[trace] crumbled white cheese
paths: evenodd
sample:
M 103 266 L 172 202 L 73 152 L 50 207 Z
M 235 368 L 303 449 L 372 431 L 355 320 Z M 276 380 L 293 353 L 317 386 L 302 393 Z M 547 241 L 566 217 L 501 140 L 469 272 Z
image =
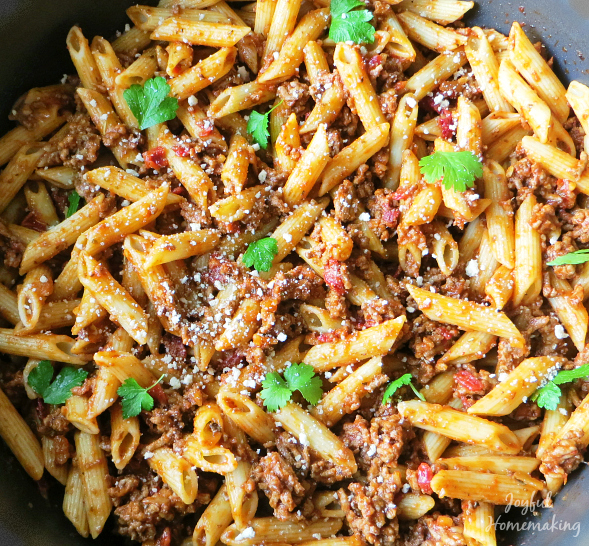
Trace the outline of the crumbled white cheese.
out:
M 290 233 L 286 233 L 283 235 L 283 239 L 287 242 L 292 242 L 292 235 Z
M 411 108 L 415 108 L 415 107 L 417 104 L 416 100 L 412 97 L 407 97 L 406 100 L 406 104 Z
M 465 272 L 468 277 L 473 277 L 479 274 L 479 267 L 477 259 L 473 259 L 468 262 L 468 263 L 465 269 Z
M 189 96 L 187 100 L 189 105 L 190 106 L 195 106 L 198 102 L 198 98 L 193 95 L 191 96 Z
M 236 536 L 234 540 L 238 541 L 255 537 L 255 530 L 250 526 L 245 529 L 239 534 Z
M 268 173 L 264 170 L 263 170 L 258 174 L 258 178 L 261 183 L 265 182 Z
M 282 332 L 281 332 L 277 335 L 277 339 L 279 342 L 283 342 L 287 340 L 287 335 Z
M 172 389 L 179 389 L 181 386 L 181 382 L 175 377 L 171 377 L 169 381 L 169 384 Z
M 565 330 L 563 326 L 559 324 L 560 325 L 556 325 L 554 331 L 555 331 L 555 335 L 557 339 L 564 339 L 568 337 L 569 337 Z
M 362 221 L 369 221 L 370 219 L 370 214 L 366 212 L 364 212 L 360 214 L 358 218 Z

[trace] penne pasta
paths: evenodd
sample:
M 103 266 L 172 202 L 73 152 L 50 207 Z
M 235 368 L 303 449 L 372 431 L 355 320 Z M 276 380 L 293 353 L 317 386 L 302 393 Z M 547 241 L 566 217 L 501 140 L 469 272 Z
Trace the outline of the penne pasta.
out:
M 514 347 L 524 347 L 524 338 L 516 327 L 505 314 L 490 309 L 482 305 L 469 301 L 452 298 L 418 288 L 409 284 L 407 288 L 421 310 L 433 320 L 449 323 L 469 331 L 477 331 L 507 338 Z

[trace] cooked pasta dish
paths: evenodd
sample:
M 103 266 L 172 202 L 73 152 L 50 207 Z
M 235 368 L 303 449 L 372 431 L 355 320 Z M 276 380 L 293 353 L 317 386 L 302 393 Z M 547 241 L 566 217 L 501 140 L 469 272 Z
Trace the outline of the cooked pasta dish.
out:
M 541 43 L 532 43 L 518 22 L 505 35 L 493 29 L 466 26 L 463 17 L 475 3 L 459 0 L 245 0 L 161 0 L 157 7 L 137 5 L 126 10 L 131 23 L 110 40 L 73 27 L 65 40 L 76 72 L 53 85 L 31 89 L 10 110 L 15 127 L 0 139 L 0 318 L 0 435 L 40 489 L 62 488 L 64 514 L 84 538 L 111 531 L 145 546 L 289 546 L 495 546 L 494 518 L 502 506 L 538 502 L 548 505 L 583 459 L 589 440 L 589 348 L 587 341 L 589 285 L 589 88 L 576 80 L 566 87 L 553 72 L 551 57 Z

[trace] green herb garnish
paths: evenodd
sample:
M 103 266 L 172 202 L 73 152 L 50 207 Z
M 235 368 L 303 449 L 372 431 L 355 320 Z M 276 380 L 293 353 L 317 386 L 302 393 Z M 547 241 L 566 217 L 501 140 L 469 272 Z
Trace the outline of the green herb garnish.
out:
M 141 130 L 143 130 L 163 122 L 171 120 L 175 118 L 178 107 L 178 99 L 168 96 L 171 88 L 163 77 L 157 77 L 152 79 L 147 80 L 144 85 L 134 84 L 128 89 L 124 91 L 123 96 L 128 105 L 138 122 Z
M 444 185 L 446 189 L 452 189 L 458 192 L 464 192 L 468 188 L 473 187 L 475 179 L 483 176 L 483 167 L 478 157 L 470 151 L 461 151 L 459 152 L 436 152 L 429 156 L 423 157 L 419 162 L 421 172 L 428 183 L 434 183 L 443 179 Z
M 131 378 L 126 379 L 116 392 L 122 399 L 121 405 L 124 419 L 136 416 L 143 410 L 148 411 L 152 410 L 154 405 L 154 400 L 148 391 L 155 387 L 164 378 L 163 374 L 154 384 L 147 388 L 141 387 L 135 379 Z
M 34 391 L 42 397 L 47 404 L 64 404 L 72 395 L 71 390 L 83 384 L 89 373 L 81 368 L 66 367 L 62 368 L 52 383 L 54 371 L 52 364 L 49 360 L 43 360 L 34 368 L 30 372 L 28 378 L 28 383 Z
M 243 256 L 243 263 L 250 268 L 252 264 L 257 271 L 267 272 L 270 270 L 273 261 L 278 252 L 278 247 L 276 239 L 270 237 L 261 239 L 250 244 Z
M 420 400 L 425 401 L 425 399 L 421 393 L 416 389 L 412 383 L 413 376 L 408 372 L 390 383 L 384 393 L 383 398 L 383 403 L 387 403 L 397 390 L 403 386 L 409 385 L 413 391 Z
M 589 261 L 589 249 L 582 249 L 560 256 L 546 264 L 550 266 L 571 265 L 583 264 Z
M 358 44 L 365 43 L 371 44 L 374 42 L 375 28 L 369 23 L 373 18 L 373 13 L 366 9 L 356 10 L 356 8 L 361 7 L 365 8 L 365 4 L 357 0 L 331 0 L 330 8 L 331 18 L 331 23 L 329 31 L 329 38 L 336 42 L 346 42 L 350 41 Z
M 531 396 L 531 400 L 537 403 L 540 408 L 544 408 L 548 410 L 556 410 L 562 393 L 558 385 L 571 382 L 575 380 L 589 376 L 589 365 L 586 364 L 571 370 L 563 370 L 558 373 L 554 379 L 550 381 L 540 388 Z
M 265 405 L 269 411 L 273 412 L 285 406 L 290 400 L 292 395 L 295 391 L 299 391 L 306 401 L 313 405 L 318 403 L 323 393 L 321 379 L 316 375 L 312 366 L 303 363 L 299 364 L 293 364 L 284 371 L 284 380 L 277 371 L 268 373 L 262 383 L 263 388 L 261 395 Z
M 269 114 L 283 102 L 281 101 L 264 114 L 261 114 L 254 110 L 250 114 L 247 125 L 247 132 L 252 135 L 254 140 L 261 148 L 265 149 L 267 148 L 270 134 L 268 129 L 269 123 Z

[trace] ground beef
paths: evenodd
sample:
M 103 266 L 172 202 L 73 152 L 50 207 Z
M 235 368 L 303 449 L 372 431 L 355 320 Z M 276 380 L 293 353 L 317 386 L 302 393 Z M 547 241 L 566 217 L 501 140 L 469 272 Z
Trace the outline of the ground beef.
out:
M 378 75 L 377 80 L 377 88 L 383 91 L 387 91 L 391 89 L 397 90 L 399 82 L 401 82 L 406 79 L 403 74 L 402 65 L 402 61 L 394 56 L 386 53 L 381 53 L 382 61 L 381 65 L 382 69 Z
M 19 268 L 26 245 L 21 240 L 14 237 L 5 224 L 0 219 L 0 250 L 4 257 L 4 264 L 9 267 Z
M 383 467 L 395 467 L 402 450 L 406 443 L 413 438 L 414 434 L 407 425 L 401 425 L 403 420 L 393 405 L 384 405 L 370 422 L 358 415 L 353 422 L 344 424 L 341 438 L 345 445 L 352 450 L 360 467 L 368 472 L 369 477 L 376 479 Z
M 585 448 L 583 440 L 583 431 L 571 431 L 566 437 L 558 440 L 551 445 L 542 455 L 542 463 L 539 469 L 545 475 L 555 477 L 566 478 L 566 475 L 576 469 L 583 460 L 583 452 Z
M 40 423 L 37 424 L 37 429 L 40 434 L 44 436 L 55 436 L 57 433 L 62 435 L 72 430 L 73 426 L 66 418 L 62 412 L 62 407 L 55 407 L 47 414 L 42 414 Z M 44 413 L 50 406 L 42 403 L 43 411 Z
M 344 144 L 348 144 L 349 142 L 356 134 L 359 122 L 359 118 L 354 109 L 349 106 L 345 105 L 342 109 L 339 116 L 331 125 L 331 129 L 337 129 L 342 137 Z
M 462 519 L 438 514 L 434 512 L 433 516 L 424 516 L 419 519 L 417 523 L 411 530 L 409 535 L 401 542 L 402 546 L 468 546 L 463 534 L 463 526 Z
M 555 195 L 556 183 L 556 179 L 548 174 L 539 164 L 532 161 L 526 157 L 517 161 L 508 172 L 508 184 L 510 189 L 517 193 L 517 199 L 518 207 L 525 199 L 531 190 L 538 196 L 547 199 Z M 516 154 L 521 150 L 518 147 Z
M 285 273 L 279 271 L 274 278 L 272 288 L 272 296 L 281 301 L 292 299 L 302 301 L 307 301 L 315 299 L 323 299 L 325 296 L 325 291 L 323 287 L 323 281 L 309 266 L 298 266 L 293 269 Z
M 17 121 L 27 129 L 31 129 L 35 127 L 43 117 L 47 116 L 50 112 L 56 108 L 61 111 L 71 111 L 74 107 L 74 101 L 73 96 L 74 88 L 70 85 L 56 85 L 43 88 L 36 88 L 32 89 L 18 99 L 11 110 L 9 119 Z
M 355 175 L 353 179 L 353 183 L 355 187 L 356 193 L 359 199 L 365 199 L 371 197 L 374 193 L 374 185 L 372 179 L 372 173 L 369 168 L 368 164 L 362 164 L 357 170 Z
M 55 463 L 58 465 L 63 465 L 67 463 L 67 461 L 73 457 L 75 453 L 75 451 L 73 447 L 68 440 L 65 435 L 57 435 L 53 437 L 53 448 L 55 456 Z
M 162 341 L 165 347 L 165 353 L 171 356 L 173 360 L 183 362 L 186 360 L 187 354 L 186 348 L 182 342 L 182 339 L 167 332 L 163 336 Z
M 59 165 L 69 166 L 77 168 L 95 163 L 101 143 L 101 136 L 88 115 L 84 113 L 78 112 L 70 120 L 63 130 L 59 131 L 56 138 L 52 138 L 47 145 L 45 154 L 39 163 L 39 167 L 48 167 Z
M 283 100 L 286 106 L 299 117 L 305 114 L 310 109 L 307 105 L 310 97 L 309 86 L 297 80 L 293 80 L 279 86 L 277 92 L 278 97 Z
M 277 452 L 270 452 L 266 456 L 261 458 L 254 466 L 252 470 L 252 476 L 261 490 L 265 493 L 269 500 L 270 505 L 274 510 L 274 516 L 282 520 L 290 519 L 291 514 L 303 499 L 308 488 L 309 484 L 305 482 L 306 487 L 300 482 L 292 468 L 286 462 Z
M 569 222 L 573 225 L 573 229 L 570 234 L 574 239 L 582 243 L 589 243 L 589 210 L 580 208 L 575 210 L 569 218 Z
M 574 244 L 570 235 L 566 234 L 562 241 L 558 241 L 546 248 L 546 262 L 554 260 L 558 257 L 575 251 L 576 247 Z M 561 279 L 571 279 L 575 277 L 576 273 L 575 265 L 567 264 L 566 265 L 553 266 L 553 270 L 556 276 Z
M 353 482 L 348 485 L 348 491 L 340 489 L 338 493 L 340 502 L 346 514 L 346 519 L 351 531 L 365 542 L 378 546 L 392 546 L 396 544 L 399 536 L 398 522 L 396 518 L 396 511 L 395 496 L 400 490 L 402 486 L 400 472 L 386 467 L 381 470 L 378 479 L 370 480 L 367 485 L 357 482 Z
M 179 524 L 184 516 L 195 513 L 200 501 L 188 506 L 166 486 L 161 484 L 155 477 L 139 486 L 139 481 L 135 476 L 121 478 L 127 481 L 119 486 L 119 479 L 114 487 L 109 489 L 109 493 L 115 502 L 119 502 L 123 496 L 129 495 L 129 501 L 116 507 L 113 513 L 117 516 L 116 525 L 116 531 L 123 536 L 141 542 L 155 539 L 158 535 L 161 528 L 166 526 L 166 523 L 174 521 L 175 526 Z M 133 486 L 137 487 L 131 492 Z
M 566 121 L 562 126 L 569 132 L 574 144 L 577 151 L 577 156 L 578 158 L 581 152 L 586 151 L 584 146 L 585 138 L 585 132 L 582 127 L 577 117 L 573 116 Z
M 405 315 L 405 309 L 399 301 L 392 299 L 375 298 L 362 304 L 361 308 L 364 319 L 364 326 L 368 327 L 380 324 L 387 320 L 397 318 L 398 316 Z
M 416 318 L 412 324 L 412 338 L 409 344 L 414 353 L 416 358 L 428 361 L 432 361 L 436 355 L 447 352 L 461 333 L 458 328 L 448 324 L 439 323 L 428 318 L 424 314 Z
M 386 241 L 393 235 L 398 223 L 400 215 L 400 211 L 398 207 L 395 203 L 395 194 L 390 190 L 384 189 L 380 189 L 375 192 L 373 197 L 368 200 L 368 205 L 371 215 L 370 227 L 380 239 Z
M 391 123 L 393 122 L 394 116 L 397 109 L 397 93 L 395 89 L 390 89 L 378 97 L 383 114 L 387 120 Z
M 346 318 L 348 315 L 348 309 L 349 305 L 348 301 L 344 295 L 340 294 L 335 290 L 329 287 L 326 296 L 325 303 L 326 307 L 329 312 L 331 318 L 336 318 L 334 319 L 342 318 Z
M 471 364 L 464 364 L 461 368 L 454 376 L 454 389 L 453 394 L 454 398 L 459 398 L 462 402 L 464 408 L 466 409 L 473 405 L 479 399 L 492 390 L 496 383 L 490 376 L 491 374 L 485 370 L 478 370 Z
M 13 366 L 8 366 L 3 363 L 3 369 L 0 373 L 0 384 L 3 392 L 9 399 L 12 404 L 18 406 L 22 405 L 27 399 L 24 389 L 24 379 L 22 370 L 13 368 Z
M 359 211 L 359 203 L 354 185 L 349 180 L 344 180 L 337 188 L 333 200 L 335 212 L 335 219 L 345 223 L 353 221 L 358 217 Z
M 560 226 L 560 223 L 556 216 L 555 210 L 552 205 L 539 203 L 535 205 L 532 215 L 531 226 L 542 235 L 549 236 L 555 233 Z

